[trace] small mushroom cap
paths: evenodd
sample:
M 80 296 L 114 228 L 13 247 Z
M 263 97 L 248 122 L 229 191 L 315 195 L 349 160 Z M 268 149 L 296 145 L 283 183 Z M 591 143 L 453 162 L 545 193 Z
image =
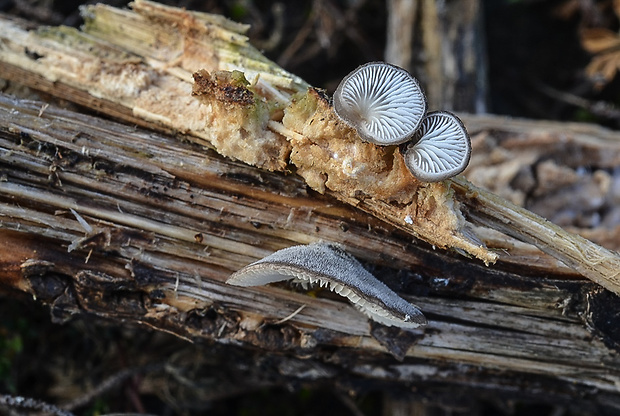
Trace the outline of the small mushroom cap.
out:
M 416 178 L 425 182 L 436 182 L 450 178 L 462 172 L 468 165 L 471 153 L 471 143 L 467 131 L 459 118 L 455 115 L 446 111 L 430 112 L 423 120 L 421 126 L 412 139 L 410 144 L 405 145 L 404 156 L 405 164 Z
M 417 328 L 426 324 L 426 319 L 418 308 L 399 296 L 365 269 L 356 259 L 336 244 L 316 243 L 305 246 L 295 246 L 280 250 L 232 274 L 226 283 L 238 286 L 256 286 L 291 279 L 295 279 L 327 287 L 334 292 L 348 299 L 361 311 L 374 320 L 382 324 L 404 328 Z
M 361 66 L 349 74 L 342 80 L 334 94 L 333 100 L 335 113 L 348 124 L 356 129 L 361 138 L 366 141 L 380 145 L 394 145 L 406 142 L 418 129 L 427 109 L 427 103 L 426 98 L 417 80 L 404 69 L 382 62 L 372 62 Z

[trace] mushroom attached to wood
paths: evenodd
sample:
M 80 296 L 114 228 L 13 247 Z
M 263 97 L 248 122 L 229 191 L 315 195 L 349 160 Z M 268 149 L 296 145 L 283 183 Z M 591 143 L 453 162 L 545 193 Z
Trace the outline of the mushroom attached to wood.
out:
M 461 173 L 468 165 L 471 153 L 471 142 L 466 129 L 458 117 L 447 111 L 431 112 L 424 118 L 419 130 L 415 134 L 411 142 L 402 146 L 405 163 L 411 172 L 417 179 L 427 182 L 435 182 L 447 179 Z
M 305 246 L 295 246 L 280 250 L 232 274 L 226 283 L 238 286 L 257 286 L 291 279 L 295 279 L 304 283 L 317 284 L 321 287 L 327 287 L 332 291 L 349 299 L 354 306 L 373 320 L 385 325 L 411 329 L 426 325 L 426 319 L 418 308 L 402 298 L 371 274 L 352 256 L 335 244 L 316 243 Z
M 417 80 L 404 69 L 382 62 L 371 62 L 357 68 L 342 80 L 334 94 L 333 103 L 336 114 L 349 125 L 355 128 L 362 139 L 369 142 L 380 145 L 394 145 L 406 142 L 419 127 L 426 112 L 427 102 L 423 92 Z

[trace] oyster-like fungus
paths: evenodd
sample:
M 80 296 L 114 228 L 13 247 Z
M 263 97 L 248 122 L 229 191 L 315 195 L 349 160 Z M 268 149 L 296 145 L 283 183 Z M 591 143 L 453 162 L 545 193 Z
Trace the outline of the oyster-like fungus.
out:
M 373 320 L 385 325 L 411 329 L 426 325 L 426 319 L 418 308 L 402 298 L 371 274 L 353 257 L 337 245 L 324 243 L 317 243 L 304 246 L 295 246 L 280 250 L 232 274 L 226 283 L 238 286 L 257 286 L 290 279 L 295 279 L 304 283 L 317 284 L 349 299 L 354 306 Z
M 348 124 L 356 129 L 359 135 L 364 140 L 379 145 L 394 145 L 406 142 L 415 132 L 419 127 L 426 112 L 427 106 L 426 98 L 417 80 L 404 69 L 382 62 L 371 62 L 357 68 L 342 80 L 334 94 L 333 103 L 336 114 Z
M 471 142 L 466 129 L 458 117 L 447 111 L 431 112 L 424 118 L 419 130 L 415 134 L 410 143 L 403 145 L 404 150 L 403 154 L 406 165 L 414 176 L 418 179 L 425 182 L 435 182 L 447 179 L 461 173 L 468 165 L 471 153 Z

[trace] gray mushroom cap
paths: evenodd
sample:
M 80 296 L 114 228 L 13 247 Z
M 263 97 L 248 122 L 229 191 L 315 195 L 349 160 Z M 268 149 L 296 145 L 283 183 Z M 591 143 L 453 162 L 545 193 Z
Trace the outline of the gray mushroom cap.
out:
M 369 142 L 380 145 L 394 145 L 406 142 L 415 132 L 419 127 L 426 112 L 427 106 L 426 98 L 417 80 L 404 69 L 382 62 L 372 62 L 361 66 L 349 74 L 342 80 L 334 94 L 333 100 L 335 113 L 349 125 L 355 128 L 362 139 Z
M 426 319 L 418 308 L 399 296 L 365 269 L 356 259 L 337 245 L 324 243 L 315 243 L 305 246 L 294 246 L 280 250 L 232 274 L 226 283 L 237 286 L 255 286 L 292 279 L 327 287 L 332 291 L 346 298 L 359 310 L 375 321 L 385 325 L 411 329 L 426 325 Z
M 462 172 L 468 165 L 471 153 L 471 144 L 469 136 L 463 124 L 457 116 L 447 111 L 431 112 L 424 118 L 419 129 L 414 136 L 410 144 L 403 145 L 404 149 L 403 153 L 406 166 L 417 179 L 426 182 L 436 182 L 450 178 Z

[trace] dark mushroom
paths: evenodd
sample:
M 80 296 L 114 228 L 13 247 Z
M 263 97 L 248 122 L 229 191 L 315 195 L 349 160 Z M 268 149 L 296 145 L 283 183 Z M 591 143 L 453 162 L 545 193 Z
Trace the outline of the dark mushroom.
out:
M 416 328 L 426 325 L 426 319 L 418 308 L 402 298 L 371 274 L 353 257 L 336 244 L 316 243 L 305 246 L 295 246 L 280 250 L 232 274 L 226 283 L 238 286 L 257 286 L 290 279 L 295 279 L 303 283 L 316 284 L 322 287 L 327 287 L 332 291 L 348 299 L 359 310 L 375 321 L 385 325 L 406 328 Z

